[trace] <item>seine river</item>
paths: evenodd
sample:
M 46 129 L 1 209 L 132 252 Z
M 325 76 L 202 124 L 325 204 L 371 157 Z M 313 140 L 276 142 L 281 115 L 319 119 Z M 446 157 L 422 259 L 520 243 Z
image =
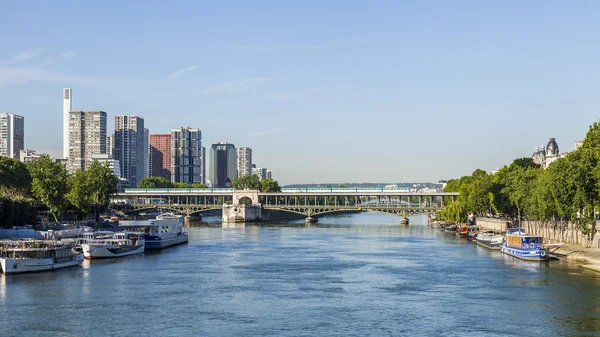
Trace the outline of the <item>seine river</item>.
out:
M 600 274 L 559 261 L 540 263 L 525 262 L 484 249 L 446 233 L 427 227 L 414 217 L 410 226 L 399 226 L 399 218 L 387 214 L 363 213 L 322 218 L 318 224 L 307 226 L 302 222 L 274 224 L 250 225 L 240 228 L 224 228 L 218 223 L 189 228 L 190 244 L 154 253 L 114 260 L 85 261 L 82 267 L 47 273 L 0 277 L 0 336 L 400 336 L 585 336 L 600 335 Z

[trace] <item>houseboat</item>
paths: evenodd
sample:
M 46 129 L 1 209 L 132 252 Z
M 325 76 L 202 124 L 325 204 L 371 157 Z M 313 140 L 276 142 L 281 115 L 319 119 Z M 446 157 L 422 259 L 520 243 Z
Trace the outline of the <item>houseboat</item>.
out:
M 121 257 L 126 256 L 143 253 L 145 249 L 145 234 L 141 232 L 117 232 L 107 237 L 105 235 L 87 240 L 81 245 L 84 257 L 88 259 L 107 258 Z
M 77 252 L 71 243 L 51 240 L 8 240 L 0 242 L 0 264 L 5 275 L 47 271 L 76 266 L 80 264 L 84 259 L 83 254 Z
M 476 243 L 491 250 L 500 250 L 501 246 L 503 242 L 503 236 L 496 233 L 492 231 L 484 231 L 486 232 L 478 233 Z
M 128 224 L 121 223 L 121 227 L 145 233 L 144 234 L 145 244 L 145 250 L 150 250 L 161 249 L 189 242 L 188 241 L 188 234 L 183 232 L 183 217 L 179 215 L 175 215 L 171 213 L 164 213 L 157 216 L 156 219 L 151 219 L 141 223 L 137 222 Z
M 506 233 L 504 241 L 501 247 L 501 251 L 506 254 L 516 257 L 523 260 L 534 261 L 542 261 L 549 260 L 549 256 L 546 253 L 546 251 L 543 247 L 543 237 L 534 235 L 527 235 L 524 228 L 509 228 Z

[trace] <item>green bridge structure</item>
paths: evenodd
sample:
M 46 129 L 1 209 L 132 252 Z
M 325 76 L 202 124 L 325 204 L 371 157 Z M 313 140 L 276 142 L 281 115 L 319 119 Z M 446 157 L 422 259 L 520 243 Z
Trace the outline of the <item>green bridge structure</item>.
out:
M 444 209 L 444 203 L 455 199 L 460 194 L 447 192 L 425 193 L 412 192 L 403 188 L 283 188 L 281 192 L 265 193 L 255 190 L 238 190 L 230 188 L 207 188 L 201 189 L 185 188 L 181 189 L 173 188 L 142 189 L 134 188 L 111 196 L 111 208 L 130 214 L 154 209 L 167 210 L 190 216 L 199 215 L 205 212 L 222 209 L 223 222 L 269 221 L 269 213 L 263 210 L 294 213 L 305 216 L 307 222 L 313 222 L 317 216 L 338 212 L 350 212 L 373 211 L 389 213 L 404 217 L 403 221 L 407 222 L 407 216 L 432 213 Z

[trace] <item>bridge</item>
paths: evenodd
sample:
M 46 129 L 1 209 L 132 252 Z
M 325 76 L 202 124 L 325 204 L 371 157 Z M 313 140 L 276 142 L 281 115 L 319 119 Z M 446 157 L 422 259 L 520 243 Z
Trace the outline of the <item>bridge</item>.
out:
M 254 190 L 238 190 L 227 188 L 182 189 L 166 188 L 162 189 L 126 189 L 125 192 L 113 195 L 111 199 L 111 208 L 117 209 L 130 213 L 154 209 L 170 210 L 190 216 L 213 210 L 223 210 L 223 222 L 257 221 L 268 220 L 265 210 L 294 213 L 305 216 L 309 222 L 316 216 L 337 212 L 360 211 L 374 211 L 390 213 L 405 217 L 412 215 L 435 212 L 444 208 L 444 203 L 457 197 L 459 193 L 422 193 L 410 192 L 406 189 L 397 188 L 283 188 L 281 192 L 265 193 Z

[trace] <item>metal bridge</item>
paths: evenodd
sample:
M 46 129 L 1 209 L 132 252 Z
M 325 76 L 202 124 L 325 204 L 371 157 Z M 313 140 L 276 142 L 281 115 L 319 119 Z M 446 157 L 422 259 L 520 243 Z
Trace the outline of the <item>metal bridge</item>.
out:
M 416 193 L 400 188 L 298 188 L 284 189 L 280 192 L 272 193 L 264 193 L 252 190 L 218 189 L 214 188 L 196 189 L 183 189 L 126 189 L 124 193 L 115 194 L 111 199 L 111 207 L 127 212 L 133 212 L 161 208 L 159 209 L 175 211 L 188 215 L 193 215 L 212 210 L 218 210 L 233 206 L 244 205 L 258 207 L 262 209 L 295 213 L 310 217 L 335 212 L 360 211 L 375 211 L 391 213 L 403 216 L 424 213 L 430 213 L 441 210 L 449 199 L 454 200 L 459 193 Z

